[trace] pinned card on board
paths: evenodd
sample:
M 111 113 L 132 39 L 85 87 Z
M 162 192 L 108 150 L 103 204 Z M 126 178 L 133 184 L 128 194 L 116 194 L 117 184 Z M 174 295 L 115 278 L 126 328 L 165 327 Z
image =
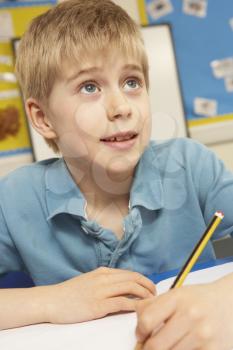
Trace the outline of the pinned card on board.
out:
M 225 78 L 225 77 L 233 75 L 233 57 L 230 57 L 226 58 L 212 61 L 210 64 L 214 77 L 219 79 L 220 78 Z
M 147 12 L 151 18 L 152 17 L 155 21 L 156 20 L 159 18 L 171 13 L 173 11 L 173 7 L 171 1 L 169 0 L 153 0 L 146 5 L 147 11 Z
M 233 91 L 233 75 L 231 76 L 226 77 L 224 81 L 225 83 L 225 88 L 227 92 L 232 93 Z
M 207 0 L 183 0 L 183 12 L 186 14 L 199 17 L 206 17 L 207 13 Z
M 216 100 L 203 98 L 198 97 L 194 99 L 194 113 L 198 115 L 203 116 L 209 117 L 214 116 L 217 114 L 217 102 Z

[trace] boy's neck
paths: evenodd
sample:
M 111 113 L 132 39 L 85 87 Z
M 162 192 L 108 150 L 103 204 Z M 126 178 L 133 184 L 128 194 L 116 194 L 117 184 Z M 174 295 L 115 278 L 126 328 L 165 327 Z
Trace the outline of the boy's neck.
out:
M 85 170 L 81 169 L 69 159 L 70 160 L 65 159 L 68 168 L 74 180 L 79 187 L 86 199 L 87 203 L 89 206 L 100 210 L 107 207 L 113 203 L 119 203 L 119 207 L 127 205 L 128 208 L 129 199 L 129 195 L 132 183 L 133 177 L 133 172 L 126 174 L 108 174 L 107 179 L 109 179 L 109 184 L 107 180 L 102 176 L 101 171 L 93 176 L 93 172 L 85 166 Z

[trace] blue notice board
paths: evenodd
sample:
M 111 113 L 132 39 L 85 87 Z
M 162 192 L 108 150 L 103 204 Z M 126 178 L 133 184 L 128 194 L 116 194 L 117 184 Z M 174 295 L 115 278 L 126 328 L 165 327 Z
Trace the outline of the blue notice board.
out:
M 138 0 L 139 10 L 142 24 L 152 24 L 167 23 L 171 24 L 174 39 L 177 62 L 180 76 L 186 115 L 191 136 L 200 136 L 200 141 L 208 143 L 233 140 L 233 70 L 231 77 L 231 91 L 227 90 L 225 84 L 225 79 L 215 77 L 211 66 L 211 62 L 228 58 L 233 58 L 233 0 L 206 0 L 206 16 L 202 17 L 185 13 L 183 7 L 185 2 L 195 0 Z M 197 97 L 210 100 L 214 100 L 218 103 L 215 115 L 208 116 L 195 113 L 194 105 L 194 101 Z M 166 9 L 166 4 L 170 6 L 170 11 L 164 11 L 164 15 L 159 16 L 157 12 L 161 11 L 161 5 Z M 154 16 L 152 11 L 154 5 Z

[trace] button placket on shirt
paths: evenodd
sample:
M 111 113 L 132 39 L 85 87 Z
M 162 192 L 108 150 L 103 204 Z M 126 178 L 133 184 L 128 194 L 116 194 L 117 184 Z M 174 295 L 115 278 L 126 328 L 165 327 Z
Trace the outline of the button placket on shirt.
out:
M 111 260 L 109 264 L 109 267 L 115 267 L 120 257 L 126 253 L 129 249 L 132 244 L 137 238 L 141 230 L 142 224 L 141 214 L 140 213 L 138 208 L 133 208 L 132 210 L 127 216 L 124 220 L 124 235 L 122 239 L 118 244 L 114 252 L 113 253 Z
M 98 257 L 98 264 L 104 266 L 115 267 L 117 263 L 121 256 L 125 254 L 138 236 L 142 226 L 142 222 L 141 215 L 139 209 L 135 207 L 130 212 L 124 219 L 124 235 L 122 240 L 118 241 L 116 237 L 112 241 L 109 237 L 111 231 L 103 228 L 95 221 L 90 221 L 84 220 L 81 222 L 81 226 L 84 232 L 94 238 L 95 238 L 96 249 Z M 106 254 L 106 249 L 108 251 Z
M 115 250 L 118 243 L 118 241 L 113 232 L 107 229 L 105 229 L 101 226 L 95 221 L 89 221 L 84 219 L 81 223 L 81 226 L 84 232 L 88 235 L 94 239 L 94 243 L 96 247 L 96 251 L 98 262 L 98 266 L 109 266 L 109 262 L 112 256 L 112 254 Z

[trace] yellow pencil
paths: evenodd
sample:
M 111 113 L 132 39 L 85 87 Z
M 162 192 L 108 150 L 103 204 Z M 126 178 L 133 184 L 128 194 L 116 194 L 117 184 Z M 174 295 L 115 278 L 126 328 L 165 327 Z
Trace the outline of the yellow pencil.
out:
M 170 288 L 171 289 L 180 287 L 183 283 L 188 274 L 189 273 L 204 249 L 209 240 L 224 217 L 223 213 L 219 211 L 216 211 L 210 223 L 202 236 L 190 255 L 188 259 L 179 273 Z M 143 345 L 138 343 L 136 346 L 135 350 L 141 350 Z
M 223 212 L 217 211 L 214 215 L 210 223 L 199 241 L 190 255 L 188 259 L 179 273 L 176 278 L 171 287 L 171 289 L 180 287 L 183 283 L 186 277 L 192 268 L 203 251 L 206 245 L 220 223 L 224 216 Z

